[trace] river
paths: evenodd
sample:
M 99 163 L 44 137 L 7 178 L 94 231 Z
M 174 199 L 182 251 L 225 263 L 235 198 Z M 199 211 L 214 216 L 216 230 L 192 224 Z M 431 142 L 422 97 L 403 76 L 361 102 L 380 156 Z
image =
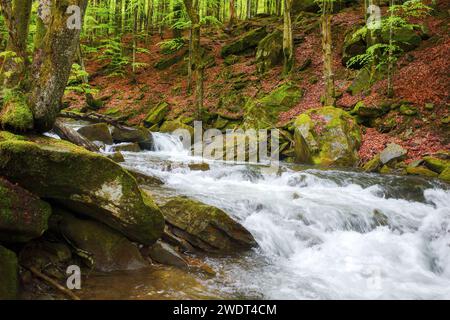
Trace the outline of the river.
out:
M 257 165 L 228 163 L 208 160 L 210 169 L 206 171 L 190 170 L 187 164 L 204 160 L 190 156 L 176 137 L 166 134 L 154 133 L 155 150 L 135 153 L 124 151 L 125 161 L 122 166 L 161 178 L 165 184 L 159 192 L 186 195 L 223 209 L 247 228 L 257 240 L 259 247 L 250 252 L 227 258 L 208 258 L 207 262 L 218 272 L 216 277 L 200 280 L 212 297 L 272 299 L 450 299 L 450 189 L 443 182 L 416 177 L 370 174 L 347 170 L 322 170 L 283 163 L 277 173 L 267 174 Z M 188 292 L 182 297 L 203 298 Z M 167 298 L 167 288 L 162 288 L 166 295 L 157 298 Z

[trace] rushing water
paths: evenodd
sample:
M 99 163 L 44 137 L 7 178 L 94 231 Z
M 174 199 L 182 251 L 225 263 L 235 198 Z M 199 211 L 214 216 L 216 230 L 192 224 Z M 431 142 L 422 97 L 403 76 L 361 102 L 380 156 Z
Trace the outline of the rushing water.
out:
M 167 188 L 221 208 L 243 224 L 254 236 L 260 247 L 239 257 L 211 258 L 207 261 L 219 272 L 208 284 L 233 297 L 273 299 L 323 299 L 336 298 L 353 299 L 392 298 L 397 299 L 450 298 L 450 190 L 446 184 L 415 177 L 384 176 L 348 171 L 310 169 L 286 165 L 282 166 L 277 174 L 263 174 L 258 166 L 240 165 L 209 161 L 210 171 L 191 171 L 186 164 L 200 160 L 190 156 L 178 139 L 168 134 L 154 134 L 155 152 L 124 153 L 126 161 L 123 166 L 162 178 Z

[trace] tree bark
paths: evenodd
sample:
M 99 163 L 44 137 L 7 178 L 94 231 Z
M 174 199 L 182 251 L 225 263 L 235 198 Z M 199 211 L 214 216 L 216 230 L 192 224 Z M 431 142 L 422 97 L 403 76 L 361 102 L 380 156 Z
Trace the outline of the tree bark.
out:
M 61 139 L 66 140 L 79 146 L 83 147 L 89 151 L 98 152 L 99 148 L 93 143 L 84 137 L 76 131 L 65 125 L 62 121 L 57 119 L 54 124 L 53 129 L 54 133 L 58 135 Z
M 40 46 L 36 47 L 31 71 L 32 79 L 32 87 L 29 99 L 29 103 L 33 113 L 34 119 L 35 129 L 40 132 L 44 132 L 51 129 L 60 110 L 59 107 L 71 69 L 74 57 L 78 47 L 81 28 L 69 28 L 68 19 L 72 16 L 65 12 L 71 4 L 80 8 L 80 16 L 76 17 L 82 22 L 88 1 L 86 0 L 71 0 L 61 1 L 53 0 L 51 8 L 51 16 L 48 20 L 43 22 L 47 30 Z
M 324 104 L 328 106 L 333 106 L 335 103 L 335 94 L 334 77 L 332 65 L 332 49 L 331 26 L 331 13 L 332 9 L 330 1 L 325 0 L 323 3 L 321 21 L 322 38 L 322 42 L 323 56 L 325 89 Z
M 26 74 L 25 74 L 27 62 L 26 43 L 31 12 L 32 0 L 16 0 L 12 1 L 4 0 L 0 0 L 0 3 L 8 31 L 9 36 L 6 51 L 11 51 L 14 55 L 6 59 L 3 66 L 3 85 L 7 88 L 11 88 L 17 86 L 25 78 Z
M 294 46 L 293 42 L 292 23 L 291 16 L 292 0 L 283 0 L 284 4 L 284 16 L 283 39 L 283 45 L 284 65 L 283 72 L 286 76 L 288 74 L 292 71 L 294 64 Z

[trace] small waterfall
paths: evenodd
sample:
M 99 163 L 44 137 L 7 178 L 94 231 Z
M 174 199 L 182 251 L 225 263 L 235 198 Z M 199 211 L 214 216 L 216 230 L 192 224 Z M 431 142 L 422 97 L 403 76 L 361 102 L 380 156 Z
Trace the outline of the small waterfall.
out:
M 177 136 L 165 133 L 157 133 L 152 133 L 154 142 L 154 146 L 155 152 L 170 153 L 182 154 L 189 155 L 189 150 L 185 149 L 181 140 Z

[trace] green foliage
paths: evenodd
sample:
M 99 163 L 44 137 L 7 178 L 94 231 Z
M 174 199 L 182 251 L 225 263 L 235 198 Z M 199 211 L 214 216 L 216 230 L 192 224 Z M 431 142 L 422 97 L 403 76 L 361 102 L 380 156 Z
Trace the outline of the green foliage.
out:
M 91 87 L 91 86 L 85 79 L 87 80 L 89 75 L 79 64 L 73 64 L 72 67 L 71 74 L 69 78 L 68 83 L 66 87 L 65 92 L 74 92 L 86 94 L 94 94 L 98 92 L 98 90 Z
M 169 39 L 158 43 L 158 45 L 163 50 L 161 51 L 165 54 L 170 54 L 178 51 L 185 46 L 185 39 L 181 38 L 176 38 L 174 39 Z
M 393 64 L 397 62 L 398 57 L 402 51 L 398 45 L 393 44 L 389 44 L 377 43 L 367 48 L 365 53 L 353 57 L 348 61 L 347 65 L 348 67 L 357 66 L 367 66 L 372 65 L 376 62 L 375 69 L 381 70 L 385 66 L 389 64 Z
M 122 44 L 119 37 L 113 37 L 101 41 L 102 44 L 99 49 L 101 53 L 97 59 L 101 61 L 108 60 L 107 71 L 110 76 L 123 76 L 125 72 L 125 67 L 130 64 L 130 58 L 122 54 Z

